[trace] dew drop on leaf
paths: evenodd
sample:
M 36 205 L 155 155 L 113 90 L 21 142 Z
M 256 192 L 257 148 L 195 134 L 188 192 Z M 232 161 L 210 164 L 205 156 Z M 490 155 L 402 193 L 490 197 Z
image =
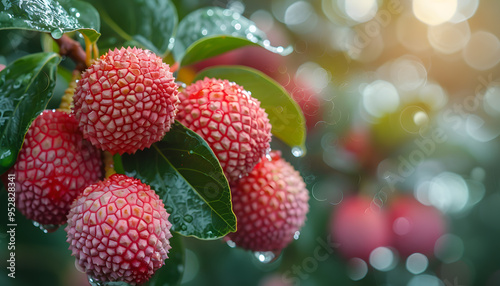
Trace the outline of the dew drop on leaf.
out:
M 183 218 L 185 222 L 190 223 L 193 221 L 193 217 L 190 215 L 185 215 Z
M 9 149 L 0 149 L 0 165 L 4 167 L 7 167 L 13 164 L 15 159 L 15 156 L 13 151 Z
M 52 31 L 51 30 L 51 35 L 54 39 L 58 39 L 62 37 L 63 33 L 63 30 L 61 28 L 57 28 Z

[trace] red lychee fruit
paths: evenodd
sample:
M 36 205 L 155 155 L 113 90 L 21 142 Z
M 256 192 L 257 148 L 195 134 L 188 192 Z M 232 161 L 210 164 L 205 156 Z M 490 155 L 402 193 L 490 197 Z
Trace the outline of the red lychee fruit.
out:
M 390 245 L 390 232 L 386 214 L 368 198 L 357 196 L 344 199 L 332 214 L 331 226 L 330 230 L 334 242 L 339 244 L 338 250 L 345 258 L 352 258 L 356 257 L 368 261 L 370 254 L 375 248 Z
M 272 151 L 269 159 L 265 156 L 249 174 L 231 185 L 233 210 L 237 218 L 237 232 L 228 234 L 228 238 L 238 246 L 248 250 L 257 251 L 279 251 L 286 247 L 292 240 L 295 234 L 304 224 L 309 207 L 308 203 L 309 195 L 302 177 L 289 163 L 282 159 L 280 151 Z
M 57 226 L 65 223 L 71 202 L 82 192 L 85 187 L 101 179 L 103 174 L 100 151 L 83 139 L 82 135 L 78 129 L 78 124 L 74 116 L 65 112 L 52 110 L 45 110 L 32 123 L 25 137 L 23 145 L 16 162 L 11 171 L 15 176 L 15 181 L 17 197 L 17 207 L 22 214 L 42 225 L 52 225 Z
M 161 58 L 148 50 L 130 48 L 110 51 L 99 59 L 82 74 L 82 79 L 78 81 L 74 96 L 74 111 L 84 137 L 94 145 L 113 154 L 134 153 L 139 150 L 150 147 L 152 143 L 159 141 L 170 128 L 176 115 L 178 100 L 178 87 L 168 65 L 162 62 Z
M 433 255 L 436 241 L 447 232 L 446 222 L 442 213 L 437 209 L 431 206 L 427 206 L 422 204 L 412 197 L 408 196 L 404 196 L 396 199 L 392 202 L 389 212 L 389 220 L 393 233 L 393 244 L 402 256 L 406 257 L 414 253 L 420 253 L 426 255 Z
M 134 285 L 143 283 L 149 279 L 157 269 L 164 265 L 164 260 L 168 258 L 168 251 L 171 247 L 169 241 L 172 236 L 170 232 L 171 224 L 168 220 L 169 215 L 165 210 L 163 202 L 155 192 L 147 185 L 136 179 L 123 175 L 115 174 L 110 177 L 86 188 L 80 197 L 74 201 L 68 215 L 67 238 L 72 254 L 76 259 L 76 265 L 89 275 L 93 279 L 99 281 L 122 281 Z
M 179 95 L 180 99 L 179 110 L 177 119 L 188 128 L 196 132 L 207 141 L 217 157 L 229 181 L 234 181 L 250 172 L 270 147 L 271 133 L 271 126 L 267 115 L 264 109 L 260 107 L 260 102 L 251 96 L 249 92 L 235 83 L 225 80 L 205 78 L 196 82 L 189 86 Z

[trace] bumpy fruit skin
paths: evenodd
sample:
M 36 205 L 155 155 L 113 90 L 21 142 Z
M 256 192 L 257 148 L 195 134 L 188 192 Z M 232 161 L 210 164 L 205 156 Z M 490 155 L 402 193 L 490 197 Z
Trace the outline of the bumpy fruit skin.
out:
M 26 217 L 43 225 L 60 225 L 65 223 L 71 202 L 82 192 L 85 187 L 101 179 L 103 174 L 100 151 L 83 139 L 74 116 L 65 112 L 52 110 L 46 110 L 33 121 L 27 133 L 16 163 L 11 170 L 15 175 L 17 199 L 17 207 Z
M 162 201 L 150 187 L 139 180 L 123 175 L 115 174 L 108 178 L 86 188 L 82 194 L 72 205 L 68 216 L 67 241 L 79 267 L 94 279 L 98 281 L 123 281 L 133 285 L 144 283 L 152 276 L 157 269 L 164 265 L 164 260 L 168 258 L 168 251 L 171 247 L 169 241 L 172 236 L 170 232 L 171 224 L 168 220 L 168 214 L 165 209 Z
M 393 201 L 389 210 L 389 220 L 392 227 L 393 235 L 393 242 L 394 246 L 402 256 L 406 257 L 414 253 L 420 253 L 431 256 L 433 255 L 436 241 L 445 234 L 447 229 L 446 222 L 442 213 L 437 209 L 431 206 L 427 206 L 422 204 L 411 196 L 401 196 Z
M 304 223 L 309 209 L 308 201 L 309 195 L 302 177 L 289 163 L 282 159 L 280 151 L 272 151 L 269 159 L 264 157 L 249 174 L 231 185 L 233 210 L 237 218 L 237 232 L 228 234 L 228 238 L 238 246 L 248 250 L 257 251 L 279 251 L 287 246 L 292 240 L 296 231 L 300 230 Z
M 230 182 L 235 181 L 250 172 L 270 147 L 271 133 L 271 126 L 267 115 L 264 109 L 260 107 L 260 102 L 251 96 L 251 94 L 235 83 L 225 80 L 204 78 L 189 86 L 179 95 L 180 99 L 178 120 L 187 127 L 196 132 L 206 140 L 218 158 L 223 169 Z
M 346 258 L 352 258 L 356 257 L 368 261 L 370 254 L 376 247 L 389 246 L 391 238 L 389 225 L 387 221 L 386 213 L 372 202 L 368 197 L 357 196 L 346 198 L 340 203 L 332 214 L 331 227 L 330 229 L 333 241 L 339 244 L 338 251 Z
M 80 128 L 86 139 L 96 146 L 113 154 L 134 153 L 139 150 L 150 147 L 152 143 L 159 141 L 169 131 L 177 112 L 178 96 L 178 87 L 168 65 L 164 64 L 161 58 L 148 50 L 130 48 L 110 51 L 99 59 L 82 74 L 82 78 L 77 84 L 74 96 L 74 112 L 79 123 Z

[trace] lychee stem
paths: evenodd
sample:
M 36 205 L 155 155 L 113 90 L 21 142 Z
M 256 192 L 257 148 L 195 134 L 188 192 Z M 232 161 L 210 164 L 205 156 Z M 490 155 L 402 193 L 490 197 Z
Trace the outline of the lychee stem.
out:
M 86 65 L 89 66 L 92 64 L 92 58 L 93 60 L 92 53 L 92 47 L 93 47 L 91 42 L 89 38 L 84 34 L 82 34 L 85 42 L 86 61 Z
M 69 113 L 71 112 L 71 108 L 73 103 L 73 97 L 77 83 L 77 79 L 78 81 L 81 77 L 81 75 L 78 70 L 74 70 L 72 74 L 72 78 L 67 89 L 66 89 L 64 94 L 62 98 L 61 97 L 61 102 L 58 110 L 63 111 Z
M 105 178 L 109 178 L 111 175 L 116 174 L 116 170 L 114 168 L 114 164 L 113 155 L 108 151 L 104 151 L 103 154 L 104 158 L 104 162 Z

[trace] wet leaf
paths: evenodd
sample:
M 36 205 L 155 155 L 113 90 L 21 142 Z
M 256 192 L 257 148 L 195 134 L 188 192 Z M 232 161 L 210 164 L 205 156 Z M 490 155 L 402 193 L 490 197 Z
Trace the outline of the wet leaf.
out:
M 45 108 L 52 96 L 56 78 L 56 68 L 61 59 L 56 53 L 39 53 L 23 57 L 12 63 L 0 72 L 0 174 L 6 172 L 14 163 L 20 150 L 26 133 L 31 123 Z
M 105 52 L 109 49 L 119 48 L 122 46 L 135 46 L 145 48 L 151 50 L 159 56 L 163 57 L 171 50 L 173 43 L 173 35 L 178 22 L 177 13 L 174 5 L 169 0 L 110 0 L 106 1 L 96 0 L 87 0 L 91 3 L 99 10 L 101 19 L 103 36 L 99 43 L 100 48 Z
M 207 144 L 199 135 L 176 122 L 161 142 L 154 143 L 151 148 L 139 151 L 132 155 L 115 156 L 115 169 L 119 172 L 139 179 L 153 188 L 164 201 L 167 211 L 170 215 L 169 220 L 173 225 L 172 230 L 186 236 L 194 236 L 201 239 L 216 239 L 236 230 L 236 219 L 232 209 L 229 184 L 215 155 Z
M 235 82 L 251 92 L 252 96 L 258 99 L 268 115 L 272 126 L 272 134 L 277 137 L 291 147 L 300 148 L 302 156 L 305 151 L 305 145 L 306 133 L 305 120 L 301 109 L 282 86 L 271 78 L 259 71 L 251 68 L 239 66 L 217 66 L 219 67 L 209 68 L 202 71 L 196 76 L 195 81 L 206 77 L 224 79 Z
M 97 41 L 100 35 L 99 30 L 100 28 L 99 15 L 96 9 L 91 5 L 85 2 L 73 0 L 53 1 L 55 0 L 32 0 L 28 1 L 18 0 L 4 0 L 0 2 L 0 29 L 23 29 L 41 32 L 48 32 L 55 38 L 60 38 L 65 33 L 74 31 L 78 31 L 87 36 L 93 42 Z
M 236 12 L 235 11 L 218 7 L 205 7 L 197 10 L 189 14 L 179 23 L 174 50 L 174 54 L 176 61 L 181 62 L 181 66 L 188 65 L 223 53 L 246 45 L 259 45 L 273 52 L 283 55 L 287 55 L 292 52 L 292 47 L 272 47 L 264 32 L 257 28 L 255 23 Z

